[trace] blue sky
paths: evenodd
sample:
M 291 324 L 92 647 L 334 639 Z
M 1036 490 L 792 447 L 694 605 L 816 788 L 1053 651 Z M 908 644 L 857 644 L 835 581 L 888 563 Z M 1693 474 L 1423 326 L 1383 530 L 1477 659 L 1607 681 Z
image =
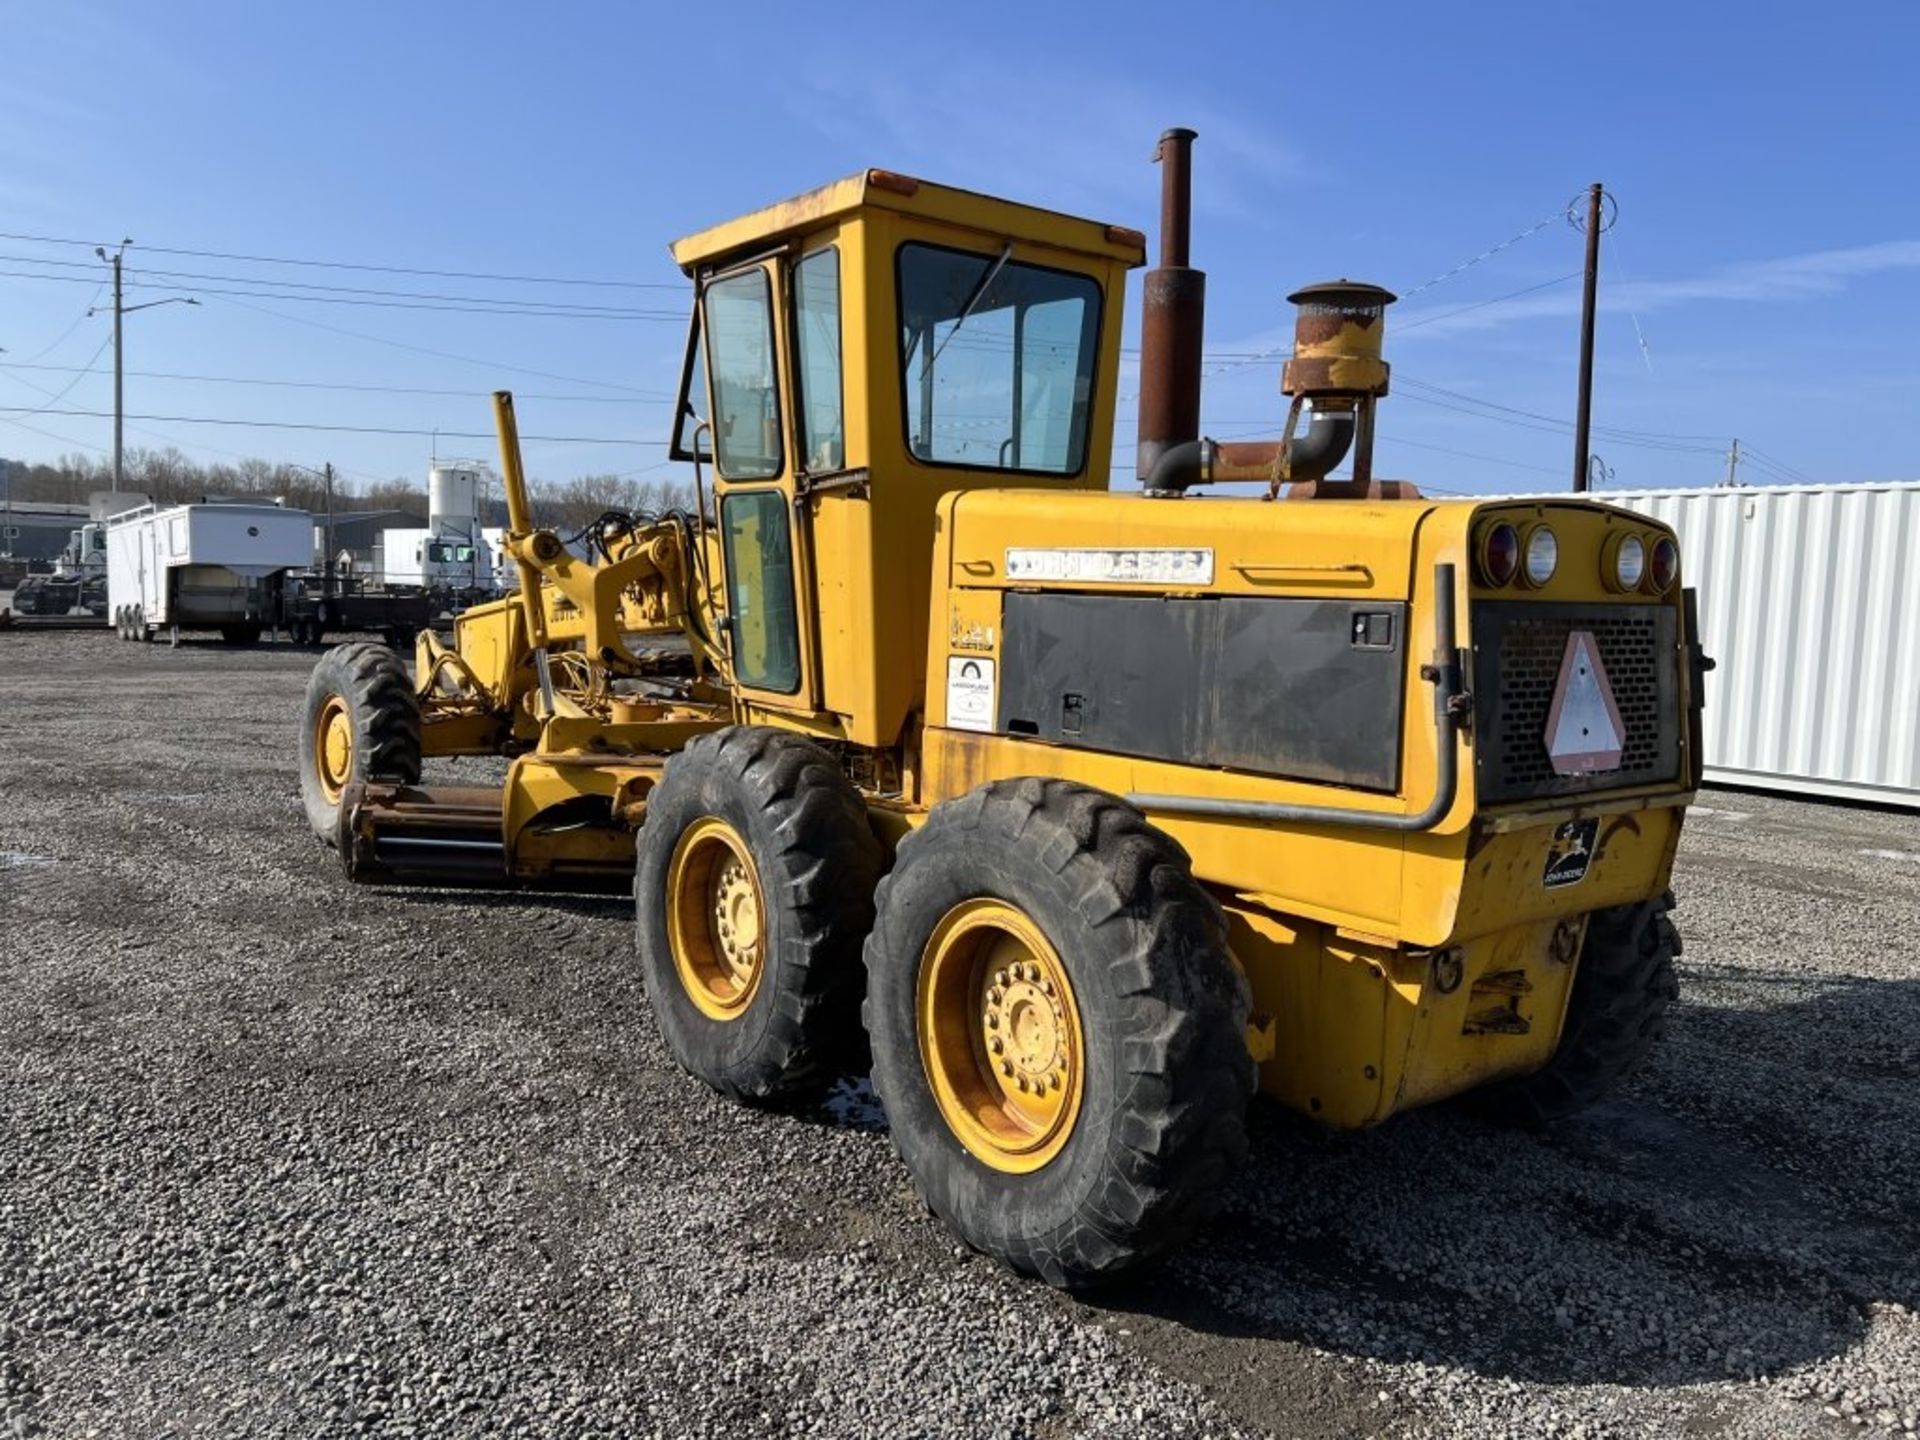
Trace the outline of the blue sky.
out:
M 0 232 L 93 241 L 131 235 L 130 277 L 257 293 L 162 307 L 128 318 L 129 413 L 484 433 L 490 387 L 516 388 L 525 432 L 614 443 L 528 443 L 530 469 L 547 478 L 658 465 L 683 328 L 678 318 L 501 315 L 259 299 L 287 281 L 680 314 L 686 299 L 664 247 L 676 235 L 871 164 L 1154 230 L 1153 139 L 1169 123 L 1197 127 L 1195 262 L 1210 271 L 1206 427 L 1223 438 L 1274 429 L 1278 362 L 1232 363 L 1285 341 L 1290 288 L 1343 274 L 1408 291 L 1538 224 L 1526 238 L 1404 300 L 1388 325 L 1397 389 L 1382 415 L 1379 469 L 1437 489 L 1475 493 L 1559 485 L 1570 469 L 1580 239 L 1560 213 L 1594 179 L 1619 196 L 1603 264 L 1595 443 L 1619 486 L 1714 483 L 1733 435 L 1758 454 L 1745 479 L 1873 480 L 1920 477 L 1920 197 L 1911 95 L 1920 13 L 1912 3 L 1805 6 L 1377 4 L 1323 21 L 1303 6 L 758 6 L 91 4 L 0 1 Z M 87 247 L 3 239 L 0 302 L 0 406 L 109 409 L 107 320 L 80 319 L 99 278 Z M 425 476 L 430 438 L 147 421 L 127 443 L 336 465 L 360 477 Z M 107 420 L 0 409 L 0 454 L 33 459 L 111 443 Z M 612 280 L 662 288 L 613 289 L 288 267 L 154 253 L 156 247 L 511 275 Z M 490 455 L 488 440 L 453 437 L 439 453 Z M 317 386 L 401 386 L 455 394 L 398 394 Z

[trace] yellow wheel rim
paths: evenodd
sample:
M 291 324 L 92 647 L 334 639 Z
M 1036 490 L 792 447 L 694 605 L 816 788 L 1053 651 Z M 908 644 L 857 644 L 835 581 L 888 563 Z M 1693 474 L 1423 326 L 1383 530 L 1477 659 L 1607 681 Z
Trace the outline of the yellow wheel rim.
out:
M 1084 1034 L 1066 969 L 1048 940 L 1025 914 L 1004 902 L 982 898 L 957 905 L 937 925 L 922 954 L 916 990 L 916 1016 L 923 1066 L 941 1116 L 971 1154 L 992 1168 L 1007 1173 L 1033 1173 L 1056 1157 L 1070 1138 L 1081 1102 L 1085 1061 Z
M 354 749 L 353 727 L 348 706 L 342 697 L 335 695 L 327 700 L 316 721 L 314 750 L 316 769 L 321 787 L 330 802 L 337 803 L 345 786 L 352 777 Z
M 705 817 L 681 836 L 670 860 L 667 882 L 669 937 L 677 974 L 687 995 L 704 1015 L 723 1022 L 737 1018 L 750 1004 L 759 987 L 766 965 L 766 909 L 760 883 L 744 840 L 732 826 L 717 817 Z

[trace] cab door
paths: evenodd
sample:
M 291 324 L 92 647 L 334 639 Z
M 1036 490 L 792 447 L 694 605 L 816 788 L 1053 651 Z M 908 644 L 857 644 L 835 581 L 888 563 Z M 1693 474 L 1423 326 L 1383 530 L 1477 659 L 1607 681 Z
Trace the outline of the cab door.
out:
M 749 705 L 795 714 L 814 714 L 813 617 L 800 598 L 810 590 L 796 518 L 791 410 L 783 377 L 789 367 L 781 300 L 785 285 L 779 256 L 722 271 L 702 284 L 700 298 L 701 348 L 705 354 L 712 454 L 729 645 L 739 691 Z

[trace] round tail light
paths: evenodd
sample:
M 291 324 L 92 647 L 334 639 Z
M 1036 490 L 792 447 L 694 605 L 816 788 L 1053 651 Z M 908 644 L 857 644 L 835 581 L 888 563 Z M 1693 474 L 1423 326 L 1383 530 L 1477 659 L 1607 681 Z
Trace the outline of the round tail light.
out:
M 1478 557 L 1482 580 L 1490 587 L 1499 588 L 1512 583 L 1519 569 L 1521 549 L 1518 533 L 1512 524 L 1502 522 L 1491 526 L 1482 536 Z
M 1655 593 L 1663 594 L 1670 590 L 1678 578 L 1679 568 L 1679 554 L 1677 544 L 1671 537 L 1661 537 L 1653 545 L 1649 574 L 1650 584 Z
M 1532 528 L 1526 538 L 1524 564 L 1526 581 L 1535 588 L 1544 586 L 1551 580 L 1557 565 L 1558 553 L 1557 538 L 1551 528 L 1543 524 Z
M 1630 592 L 1640 588 L 1646 570 L 1646 546 L 1639 536 L 1629 534 L 1621 537 L 1614 548 L 1612 558 L 1612 574 L 1606 577 L 1611 588 L 1621 592 Z

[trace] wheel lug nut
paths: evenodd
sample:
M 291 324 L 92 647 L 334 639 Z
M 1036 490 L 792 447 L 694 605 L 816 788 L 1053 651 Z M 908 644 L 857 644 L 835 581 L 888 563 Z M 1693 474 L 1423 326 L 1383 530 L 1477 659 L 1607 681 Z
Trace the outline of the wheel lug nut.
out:
M 990 1051 L 996 1055 L 1003 1054 L 1005 1046 L 1003 1039 L 996 1035 L 990 1039 L 989 1044 Z
M 1012 1061 L 1008 1059 L 1002 1059 L 1000 1067 L 1004 1076 L 1012 1076 L 1014 1068 Z

